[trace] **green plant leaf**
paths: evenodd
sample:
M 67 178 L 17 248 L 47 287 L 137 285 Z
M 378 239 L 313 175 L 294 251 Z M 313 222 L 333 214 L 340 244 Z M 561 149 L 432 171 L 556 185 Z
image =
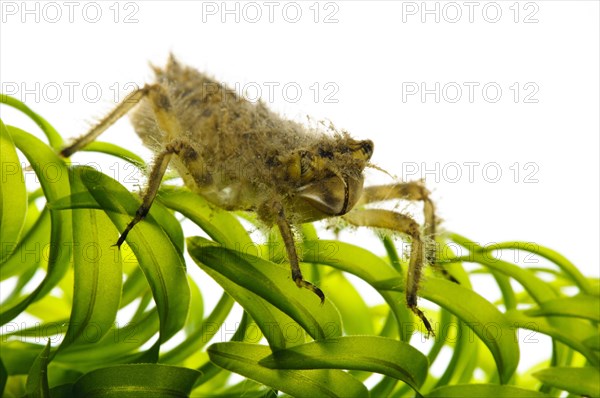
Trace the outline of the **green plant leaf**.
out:
M 270 369 L 259 365 L 260 361 L 271 354 L 269 347 L 255 344 L 236 342 L 217 343 L 210 346 L 207 351 L 212 362 L 225 369 L 242 375 L 293 396 L 328 397 L 338 396 L 343 397 L 363 397 L 368 396 L 368 392 L 364 385 L 347 373 L 340 370 L 323 369 L 313 370 L 300 370 Z
M 3 149 L 0 152 L 0 163 L 2 179 L 0 182 L 0 225 L 3 225 L 0 229 L 0 265 L 4 263 L 17 246 L 25 223 L 27 207 L 27 195 L 24 177 L 20 162 L 12 138 L 0 118 L 0 147 Z
M 528 390 L 508 385 L 480 384 L 470 384 L 468 385 L 456 385 L 440 387 L 427 394 L 426 397 L 431 398 L 471 398 L 489 397 L 502 398 L 522 398 L 551 397 L 548 395 L 538 391 Z
M 27 378 L 26 387 L 27 397 L 36 397 L 43 398 L 50 397 L 49 392 L 47 368 L 50 358 L 50 347 L 51 349 L 50 338 L 42 351 L 36 358 L 32 365 Z
M 126 161 L 130 163 L 139 168 L 145 167 L 145 163 L 143 159 L 139 156 L 131 151 L 111 143 L 105 142 L 95 141 L 88 144 L 80 150 L 83 152 L 98 152 L 108 154 L 117 157 Z
M 600 323 L 600 297 L 596 296 L 582 294 L 576 296 L 556 299 L 543 302 L 540 304 L 540 308 L 536 308 L 525 311 L 526 315 L 535 317 L 540 316 L 562 316 L 583 318 L 592 320 Z
M 533 376 L 544 383 L 569 392 L 574 394 L 591 397 L 600 397 L 600 380 L 598 368 L 590 367 L 579 368 L 571 367 L 553 367 L 534 372 Z
M 406 343 L 387 338 L 375 336 L 344 336 L 346 337 L 333 338 L 312 342 L 277 351 L 258 362 L 262 365 L 272 369 L 336 369 L 359 370 L 384 374 L 406 382 L 417 392 L 427 378 L 428 366 L 427 358 L 419 351 Z
M 141 398 L 154 397 L 188 397 L 196 380 L 200 376 L 200 372 L 191 369 L 167 365 L 153 364 L 131 364 L 129 365 L 119 365 L 95 370 L 82 376 L 73 386 L 73 396 L 89 398 L 100 397 L 106 398 L 113 397 L 137 397 Z
M 184 341 L 168 352 L 161 356 L 161 362 L 166 363 L 178 363 L 184 360 L 193 354 L 201 350 L 211 339 L 217 332 L 229 314 L 233 306 L 234 302 L 232 298 L 227 293 L 223 293 L 219 301 L 210 314 L 197 329 L 189 334 Z
M 68 249 L 72 239 L 71 212 L 51 212 L 51 226 L 48 259 L 48 270 L 42 282 L 35 288 L 33 292 L 17 303 L 7 308 L 3 308 L 0 314 L 0 325 L 4 324 L 14 318 L 26 309 L 28 305 L 47 294 L 64 276 L 70 264 L 71 253 Z M 48 202 L 70 194 L 70 186 L 68 176 L 68 170 L 63 162 L 52 149 L 35 137 L 15 127 L 6 126 L 19 150 L 23 153 L 30 163 L 38 178 Z M 39 256 L 42 249 L 38 247 Z
M 205 231 L 211 238 L 225 247 L 242 251 L 248 246 L 255 247 L 254 243 L 250 238 L 247 232 L 237 219 L 231 213 L 210 205 L 206 200 L 197 194 L 179 189 L 163 189 L 159 193 L 158 200 L 170 209 L 177 211 L 189 219 Z
M 348 272 L 357 276 L 373 286 L 379 281 L 394 278 L 403 278 L 396 270 L 376 255 L 365 249 L 344 242 L 328 240 L 303 242 L 302 260 L 306 262 L 329 265 L 340 270 Z M 377 290 L 389 306 L 395 317 L 400 335 L 405 335 L 407 341 L 414 331 L 416 323 L 407 321 L 412 319 L 405 304 L 405 298 L 403 294 L 397 291 Z M 327 295 L 327 291 L 323 292 Z
M 8 378 L 8 372 L 6 368 L 2 359 L 1 357 L 0 360 L 0 394 L 4 395 L 4 393 Z
M 182 253 L 178 252 L 172 242 L 176 240 L 169 235 L 157 224 L 151 211 L 150 217 L 139 223 L 130 232 L 127 237 L 127 242 L 135 254 L 152 290 L 160 319 L 160 343 L 165 342 L 184 326 L 188 311 L 190 296 Z M 91 168 L 87 168 L 86 177 L 81 179 L 92 195 L 103 208 L 119 209 L 119 212 L 105 211 L 119 231 L 123 231 L 132 218 L 127 214 L 134 214 L 139 205 L 137 200 L 123 187 L 111 178 Z M 168 214 L 163 212 L 164 217 Z
M 118 233 L 104 211 L 88 209 L 75 209 L 73 213 L 73 223 L 74 293 L 72 311 L 67 332 L 59 350 L 65 350 L 69 345 L 76 344 L 89 345 L 100 340 L 113 326 L 119 306 L 122 282 L 122 269 L 121 258 L 115 247 L 111 247 L 118 237 Z M 71 172 L 71 188 L 74 193 L 87 191 L 81 179 L 82 167 L 75 167 Z
M 580 272 L 578 268 L 565 257 L 559 253 L 549 248 L 530 242 L 526 242 L 511 241 L 486 246 L 482 251 L 490 252 L 496 250 L 509 249 L 520 250 L 536 254 L 554 263 L 563 271 L 562 275 L 567 276 L 586 294 L 592 294 L 594 291 L 587 278 Z M 456 234 L 453 234 L 454 237 L 464 238 Z
M 0 103 L 4 103 L 21 111 L 33 120 L 41 129 L 48 139 L 51 147 L 55 152 L 61 149 L 64 141 L 53 126 L 42 117 L 30 109 L 27 105 L 13 97 L 0 93 Z
M 495 358 L 502 381 L 506 383 L 515 371 L 519 360 L 519 349 L 516 337 L 516 331 L 511 328 L 507 320 L 497 308 L 474 292 L 454 283 L 437 278 L 428 278 L 422 284 L 420 295 L 425 298 L 432 301 L 445 308 L 464 321 L 481 338 L 491 351 Z M 311 261 L 327 264 L 359 276 L 378 290 L 383 297 L 386 290 L 400 292 L 404 292 L 404 280 L 397 272 L 368 251 L 340 242 L 321 241 L 316 249 L 304 252 L 304 261 Z M 329 243 L 334 244 L 337 250 L 333 251 L 327 249 Z
M 291 343 L 303 343 L 304 339 L 296 322 L 314 338 L 319 339 L 341 335 L 341 324 L 339 315 L 329 300 L 321 305 L 317 296 L 305 289 L 299 289 L 291 282 L 289 268 L 284 265 L 273 263 L 260 258 L 217 246 L 211 242 L 197 237 L 188 239 L 188 250 L 193 259 L 251 314 L 272 346 L 278 348 L 284 348 Z
M 339 271 L 334 270 L 321 279 L 321 286 L 335 286 L 335 289 L 327 289 L 327 298 L 333 301 L 342 318 L 342 323 L 346 334 L 366 334 L 371 335 L 375 334 L 373 321 L 368 307 L 363 298 L 356 289 L 354 285 Z
M 476 333 L 489 349 L 495 359 L 502 382 L 506 384 L 516 370 L 519 360 L 519 348 L 515 330 L 511 326 L 506 318 L 497 308 L 473 291 L 451 282 L 435 278 L 429 278 L 423 282 L 420 291 L 421 296 L 445 308 L 459 318 Z M 404 291 L 403 281 L 399 278 L 395 279 L 374 283 L 375 287 L 382 290 L 391 289 Z
M 37 250 L 32 252 L 31 248 L 40 248 L 47 247 L 50 243 L 51 220 L 50 213 L 47 209 L 44 209 L 33 226 L 20 241 L 15 249 L 8 259 L 0 265 L 0 280 L 5 280 L 16 275 L 24 275 L 29 269 L 33 268 L 37 269 L 45 260 L 41 254 L 41 250 Z M 11 306 L 7 300 L 2 306 Z M 27 261 L 23 261 L 24 257 Z
M 596 334 L 596 335 L 590 337 L 583 340 L 584 345 L 595 351 L 600 351 L 600 334 Z
M 144 351 L 138 349 L 146 343 L 158 333 L 160 325 L 156 307 L 145 313 L 135 321 L 131 321 L 120 327 L 112 329 L 99 341 L 92 345 L 73 345 L 58 354 L 53 362 L 85 372 L 104 366 L 121 363 L 140 363 L 140 357 L 149 352 L 153 355 L 152 347 Z
M 566 327 L 560 327 L 554 324 L 548 319 L 541 317 L 530 317 L 521 311 L 511 310 L 506 312 L 507 318 L 512 322 L 514 326 L 535 331 L 550 336 L 554 339 L 563 343 L 577 351 L 586 357 L 593 365 L 600 366 L 600 356 L 583 343 L 588 339 L 597 336 L 597 330 L 587 322 L 574 319 L 570 319 L 570 324 Z

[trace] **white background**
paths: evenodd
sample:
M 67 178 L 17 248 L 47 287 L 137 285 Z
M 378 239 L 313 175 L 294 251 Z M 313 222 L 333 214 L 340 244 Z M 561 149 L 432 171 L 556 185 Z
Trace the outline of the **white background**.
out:
M 484 244 L 514 239 L 542 244 L 563 253 L 588 276 L 599 275 L 599 3 L 594 1 L 480 2 L 364 2 L 360 1 L 272 3 L 272 16 L 266 3 L 227 2 L 228 15 L 222 2 L 171 1 L 97 2 L 30 2 L 26 3 L 3 1 L 0 34 L 0 90 L 21 99 L 55 125 L 60 133 L 70 138 L 81 134 L 131 89 L 128 83 L 144 84 L 153 78 L 148 62 L 161 66 L 172 51 L 180 60 L 210 74 L 233 87 L 262 88 L 263 98 L 271 107 L 291 118 L 328 118 L 358 138 L 371 138 L 375 143 L 374 163 L 403 179 L 425 178 L 436 200 L 445 228 Z M 125 119 L 101 138 L 137 150 L 142 146 Z M 30 126 L 13 110 L 2 106 L 2 118 L 6 124 Z M 432 90 L 439 83 L 439 103 L 433 95 L 406 95 L 406 87 L 422 87 Z M 298 101 L 294 102 L 295 91 L 282 92 L 285 84 L 303 89 Z M 477 162 L 470 177 L 467 162 Z M 462 97 L 456 101 L 456 87 L 462 88 Z M 268 84 L 277 85 L 269 99 Z M 468 84 L 475 87 L 470 101 Z M 382 173 L 371 173 L 378 182 Z M 494 86 L 503 90 L 498 98 Z M 76 161 L 87 162 L 80 154 Z

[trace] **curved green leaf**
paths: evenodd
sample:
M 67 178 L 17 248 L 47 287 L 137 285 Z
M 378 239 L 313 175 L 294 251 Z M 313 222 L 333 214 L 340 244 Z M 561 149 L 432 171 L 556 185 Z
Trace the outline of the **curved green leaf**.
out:
M 51 147 L 55 152 L 61 149 L 64 141 L 53 126 L 42 117 L 30 109 L 27 105 L 13 97 L 0 93 L 0 103 L 4 103 L 21 111 L 33 120 L 41 129 L 47 137 Z
M 588 295 L 578 295 L 576 296 L 556 299 L 547 301 L 540 303 L 540 308 L 536 308 L 525 311 L 525 314 L 536 317 L 539 316 L 563 316 L 583 318 L 592 320 L 600 323 L 600 297 Z
M 48 246 L 50 242 L 51 221 L 50 212 L 45 208 L 41 213 L 34 225 L 20 241 L 15 249 L 8 259 L 0 265 L 0 280 L 4 280 L 16 275 L 22 275 L 32 268 L 38 268 L 45 260 L 41 254 L 41 250 L 32 251 L 32 248 L 42 248 Z M 2 305 L 9 305 L 7 301 Z
M 6 261 L 6 260 L 14 250 L 19 240 L 25 223 L 27 207 L 27 195 L 24 177 L 20 162 L 12 138 L 0 118 L 0 146 L 2 149 L 0 152 L 0 164 L 2 180 L 0 182 L 0 224 L 3 228 L 0 228 L 0 265 Z
M 83 152 L 98 152 L 108 154 L 117 157 L 126 161 L 134 165 L 139 168 L 145 167 L 145 163 L 143 159 L 139 156 L 131 151 L 111 143 L 97 141 L 93 141 L 80 150 Z
M 317 296 L 305 289 L 298 289 L 290 279 L 290 272 L 288 267 L 218 246 L 197 237 L 188 239 L 188 250 L 193 259 L 250 313 L 271 345 L 276 348 L 285 348 L 287 344 L 305 342 L 295 321 L 315 339 L 341 336 L 341 325 L 339 315 L 329 300 L 321 305 Z
M 457 284 L 442 279 L 430 278 L 423 282 L 420 291 L 422 297 L 434 302 L 451 312 L 473 330 L 489 349 L 495 359 L 502 382 L 506 384 L 516 370 L 519 360 L 519 347 L 515 329 L 511 327 L 506 317 L 493 305 L 476 293 Z M 383 281 L 372 284 L 378 289 L 403 291 L 404 287 L 400 278 Z
M 106 203 L 106 207 L 102 207 L 93 196 L 89 190 L 74 193 L 66 197 L 60 198 L 51 202 L 48 202 L 47 207 L 52 210 L 95 209 L 103 210 L 106 212 L 114 212 L 119 213 L 123 210 L 122 206 L 119 206 L 117 201 L 110 203 Z M 145 220 L 155 220 L 167 233 L 169 237 L 180 253 L 183 251 L 184 241 L 183 231 L 180 224 L 164 206 L 159 201 L 155 201 L 153 204 L 149 214 Z M 81 179 L 88 180 L 93 184 L 99 173 L 93 168 L 89 167 L 80 166 L 73 168 L 79 174 Z M 110 193 L 118 198 L 123 195 L 123 191 L 115 191 Z
M 0 359 L 0 394 L 4 395 L 4 393 L 8 378 L 8 373 L 3 361 L 1 357 Z
M 344 242 L 328 240 L 303 242 L 302 261 L 328 265 L 340 270 L 348 272 L 357 276 L 373 286 L 379 281 L 394 278 L 401 278 L 400 274 L 392 267 L 379 257 L 367 250 Z M 415 322 L 409 322 L 411 316 L 405 304 L 405 296 L 397 291 L 388 291 L 382 290 L 378 292 L 384 299 L 389 306 L 395 317 L 401 336 L 406 336 L 407 341 L 415 329 Z M 324 292 L 327 295 L 326 288 Z
M 132 364 L 130 365 L 119 365 L 95 370 L 82 376 L 73 386 L 73 396 L 89 398 L 100 397 L 106 398 L 111 397 L 137 397 L 141 398 L 154 397 L 188 397 L 196 380 L 200 376 L 200 372 L 191 369 L 167 365 L 153 364 Z
M 172 349 L 161 356 L 160 361 L 164 363 L 178 363 L 184 360 L 193 354 L 201 350 L 212 338 L 217 332 L 229 314 L 233 306 L 234 302 L 232 298 L 227 293 L 223 293 L 220 299 L 208 317 L 205 318 L 199 327 L 188 335 L 185 340 Z
M 176 250 L 171 237 L 154 221 L 152 216 L 134 226 L 127 237 L 127 242 L 135 254 L 152 290 L 161 322 L 160 331 L 160 342 L 165 342 L 184 326 L 189 306 L 190 294 L 182 254 Z M 87 178 L 82 177 L 82 181 L 92 195 L 103 208 L 118 208 L 120 212 L 105 211 L 119 231 L 123 231 L 132 218 L 127 214 L 134 214 L 139 205 L 136 199 L 123 187 L 117 182 L 111 178 L 90 168 L 81 167 L 80 169 L 88 169 L 86 173 Z
M 89 345 L 100 340 L 113 326 L 119 306 L 122 282 L 122 267 L 121 258 L 115 247 L 111 247 L 118 237 L 118 233 L 105 213 L 101 210 L 83 209 L 75 209 L 73 213 L 73 226 L 74 288 L 73 305 L 67 332 L 59 350 L 65 350 L 69 345 L 76 344 Z M 72 170 L 71 188 L 74 193 L 87 191 L 81 179 L 82 167 L 76 167 Z
M 159 333 L 160 322 L 155 308 L 143 314 L 135 321 L 128 322 L 120 327 L 111 329 L 107 334 L 93 345 L 72 345 L 67 349 L 58 353 L 53 362 L 68 367 L 73 367 L 80 371 L 85 372 L 104 366 L 120 363 L 129 363 L 140 362 L 139 357 L 152 350 L 151 347 L 145 351 L 138 349 Z
M 248 247 L 254 247 L 255 243 L 250 238 L 247 232 L 237 219 L 229 212 L 222 210 L 210 205 L 205 199 L 194 193 L 185 190 L 177 189 L 169 189 L 163 188 L 159 193 L 158 200 L 170 209 L 177 211 L 189 219 L 205 231 L 211 238 L 225 247 L 242 251 Z
M 70 264 L 71 252 L 69 246 L 72 240 L 71 213 L 67 212 L 51 212 L 51 221 L 50 244 L 48 258 L 48 270 L 43 280 L 36 289 L 22 300 L 10 307 L 4 308 L 0 314 L 0 325 L 4 324 L 17 316 L 31 303 L 44 296 L 62 279 Z M 70 186 L 68 176 L 68 170 L 63 162 L 54 151 L 41 141 L 23 130 L 10 126 L 6 126 L 17 147 L 29 161 L 41 184 L 44 194 L 48 201 L 55 200 L 70 194 Z M 42 248 L 37 247 L 37 254 L 41 255 Z
M 463 321 L 458 320 L 454 325 L 457 331 L 456 340 L 453 348 L 452 355 L 442 375 L 433 385 L 435 388 L 457 382 L 461 378 L 461 374 L 468 365 L 469 363 L 473 363 L 472 357 L 473 358 L 478 356 L 478 348 L 479 344 L 473 344 L 472 334 L 466 332 L 466 327 Z M 447 342 L 451 342 L 449 338 Z
M 384 374 L 406 382 L 416 391 L 421 387 L 427 377 L 428 367 L 428 360 L 421 352 L 406 343 L 387 338 L 375 336 L 347 336 L 334 338 L 311 342 L 275 352 L 259 361 L 260 365 L 273 369 L 336 369 L 359 370 Z
M 334 270 L 321 279 L 321 286 L 331 286 L 336 288 L 327 290 L 327 299 L 332 300 L 341 315 L 343 327 L 346 334 L 353 335 L 359 335 L 366 334 L 371 335 L 375 334 L 373 319 L 368 307 L 363 298 L 352 283 L 339 271 Z
M 584 293 L 589 294 L 593 293 L 594 291 L 588 279 L 580 272 L 578 268 L 565 257 L 559 253 L 551 249 L 532 242 L 525 242 L 511 241 L 488 245 L 480 251 L 490 252 L 495 250 L 508 249 L 520 250 L 536 254 L 556 264 L 563 272 L 563 274 L 571 278 Z M 452 234 L 453 238 L 462 239 L 467 239 L 456 234 Z
M 600 397 L 600 380 L 598 368 L 588 367 L 581 368 L 569 367 L 554 367 L 541 370 L 533 373 L 533 377 L 537 378 L 544 383 L 569 392 L 575 394 L 591 397 Z
M 427 394 L 426 397 L 433 398 L 477 398 L 484 397 L 507 398 L 525 398 L 548 397 L 550 396 L 538 391 L 529 390 L 507 385 L 481 384 L 469 384 L 467 385 L 456 385 L 440 387 Z
M 271 354 L 270 347 L 254 344 L 234 342 L 217 343 L 210 346 L 207 351 L 212 362 L 225 369 L 242 375 L 293 396 L 328 397 L 363 397 L 368 396 L 368 392 L 364 385 L 347 373 L 340 370 L 321 369 L 315 370 L 300 370 L 270 369 L 260 365 L 260 361 Z
M 474 292 L 454 283 L 438 278 L 428 278 L 422 284 L 420 295 L 425 298 L 447 309 L 465 322 L 482 340 L 494 355 L 502 381 L 506 383 L 515 371 L 519 360 L 519 349 L 516 337 L 516 331 L 510 327 L 507 320 L 497 308 Z M 357 275 L 377 289 L 385 299 L 385 290 L 400 292 L 404 292 L 404 280 L 396 271 L 370 252 L 345 243 L 334 241 L 321 241 L 316 249 L 304 253 L 303 261 L 312 261 L 326 264 Z M 332 251 L 327 249 L 329 244 L 333 245 L 338 250 Z M 400 314 L 407 309 L 399 310 Z
M 49 398 L 48 374 L 47 370 L 50 357 L 50 347 L 51 349 L 50 338 L 42 351 L 35 360 L 32 365 L 27 378 L 26 387 L 27 397 Z
M 595 351 L 600 351 L 600 333 L 595 335 L 587 338 L 583 340 L 584 345 Z
M 587 358 L 592 365 L 600 366 L 600 356 L 584 343 L 588 339 L 597 336 L 597 330 L 587 322 L 582 320 L 572 319 L 567 327 L 558 327 L 554 324 L 550 322 L 551 318 L 547 319 L 542 317 L 530 317 L 520 311 L 514 310 L 506 311 L 506 316 L 513 324 L 516 329 L 517 327 L 532 330 L 550 336 L 579 352 Z

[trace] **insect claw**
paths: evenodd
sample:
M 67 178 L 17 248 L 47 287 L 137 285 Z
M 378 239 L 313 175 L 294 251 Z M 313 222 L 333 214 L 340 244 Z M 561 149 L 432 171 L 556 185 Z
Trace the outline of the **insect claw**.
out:
M 321 289 L 316 286 L 310 282 L 306 281 L 301 277 L 295 279 L 296 285 L 301 288 L 305 288 L 311 291 L 317 295 L 320 299 L 321 306 L 322 305 L 323 305 L 325 301 L 325 296 Z
M 117 246 L 120 250 L 121 245 L 124 243 L 129 232 L 133 227 L 136 223 L 136 220 L 131 221 L 126 228 L 121 234 L 118 239 L 116 243 L 111 246 Z
M 427 333 L 426 338 L 433 337 L 435 337 L 435 334 L 431 325 L 429 321 L 426 317 L 424 313 L 418 308 L 416 307 L 416 303 L 414 304 L 410 304 L 409 302 L 408 306 L 413 312 L 414 314 L 418 316 L 424 325 L 427 331 Z
M 116 243 L 111 246 L 114 247 L 116 246 L 119 249 L 124 242 L 126 238 L 127 234 L 125 231 L 123 234 L 122 233 Z
M 312 285 L 314 288 L 313 292 L 320 298 L 320 302 L 321 306 L 323 306 L 325 301 L 325 296 L 321 289 L 313 285 Z

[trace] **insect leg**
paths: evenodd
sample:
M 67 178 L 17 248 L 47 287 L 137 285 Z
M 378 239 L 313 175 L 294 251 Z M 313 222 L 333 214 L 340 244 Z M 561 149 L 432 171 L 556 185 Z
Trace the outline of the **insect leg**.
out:
M 365 204 L 393 199 L 401 199 L 413 201 L 421 201 L 424 203 L 425 227 L 425 233 L 430 236 L 435 234 L 437 221 L 435 215 L 435 207 L 433 201 L 429 198 L 430 193 L 423 184 L 423 181 L 413 181 L 377 186 L 365 187 L 358 205 Z
M 365 187 L 358 205 L 384 201 L 392 199 L 402 199 L 412 201 L 422 201 L 424 204 L 425 228 L 425 235 L 433 238 L 436 232 L 436 228 L 438 221 L 435 215 L 435 206 L 429 195 L 431 194 L 426 188 L 422 181 L 413 181 L 386 185 Z M 432 249 L 426 251 L 426 255 L 427 261 L 432 268 L 439 272 L 447 279 L 455 283 L 459 283 L 450 273 L 436 262 L 435 244 Z
M 280 204 L 277 219 L 277 224 L 286 248 L 288 259 L 290 263 L 292 275 L 292 278 L 298 287 L 306 288 L 316 294 L 320 299 L 322 304 L 324 303 L 325 297 L 322 291 L 315 285 L 303 279 L 302 273 L 299 264 L 298 256 L 296 250 L 292 232 L 290 225 L 285 217 L 283 209 Z
M 154 164 L 150 173 L 146 190 L 143 196 L 142 203 L 137 210 L 134 218 L 130 222 L 120 236 L 115 245 L 120 248 L 120 247 L 125 240 L 128 234 L 136 224 L 142 220 L 148 213 L 155 198 L 165 172 L 172 157 L 176 151 L 174 145 L 167 145 L 167 148 L 155 157 Z
M 411 250 L 405 290 L 407 305 L 422 321 L 430 335 L 434 335 L 431 325 L 423 313 L 417 306 L 417 295 L 422 274 L 423 262 L 423 252 L 424 247 L 418 223 L 408 216 L 393 211 L 378 209 L 365 209 L 361 210 L 354 210 L 343 216 L 345 220 L 354 225 L 388 229 L 406 234 L 411 237 Z
M 131 93 L 114 109 L 91 129 L 89 132 L 75 140 L 72 144 L 62 150 L 60 154 L 64 157 L 68 157 L 80 150 L 87 145 L 92 142 L 102 133 L 119 119 L 126 114 L 145 97 L 153 93 L 155 97 L 157 93 L 164 95 L 163 90 L 159 85 L 147 85 L 142 88 L 138 89 Z
M 158 128 L 165 133 L 165 140 L 166 144 L 163 150 L 156 155 L 148 180 L 148 185 L 143 195 L 142 202 L 135 215 L 120 236 L 115 246 L 120 247 L 133 227 L 147 215 L 155 198 L 172 156 L 180 153 L 183 149 L 189 147 L 178 136 L 181 131 L 180 125 L 172 111 L 172 106 L 166 91 L 161 85 L 148 85 L 133 93 L 86 135 L 62 152 L 68 154 L 81 148 L 94 139 L 119 118 L 129 111 L 132 107 L 146 95 L 150 101 Z

